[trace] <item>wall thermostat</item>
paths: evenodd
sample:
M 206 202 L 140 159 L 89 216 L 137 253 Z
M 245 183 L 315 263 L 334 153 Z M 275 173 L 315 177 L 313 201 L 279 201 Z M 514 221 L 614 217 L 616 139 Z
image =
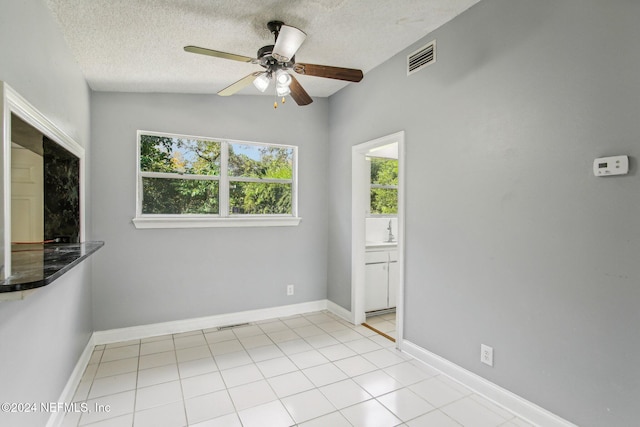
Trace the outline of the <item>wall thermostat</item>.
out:
M 595 176 L 602 176 L 623 175 L 628 173 L 629 169 L 629 163 L 628 156 L 624 155 L 622 156 L 617 156 L 598 158 L 594 160 L 593 167 L 593 171 Z

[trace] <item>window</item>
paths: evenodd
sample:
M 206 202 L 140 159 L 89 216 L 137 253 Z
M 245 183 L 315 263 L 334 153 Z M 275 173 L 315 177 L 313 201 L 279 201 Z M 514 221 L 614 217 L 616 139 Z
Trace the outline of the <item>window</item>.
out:
M 299 221 L 296 203 L 297 148 L 292 146 L 157 133 L 138 131 L 138 200 L 137 215 L 134 221 L 137 228 L 162 227 L 201 227 L 214 226 L 297 225 Z
M 385 158 L 370 157 L 371 174 L 370 189 L 370 214 L 375 215 L 395 215 L 398 211 L 398 160 Z
M 293 211 L 292 199 L 293 177 L 294 149 L 290 147 L 236 143 L 228 143 L 228 150 L 229 156 L 228 163 L 230 212 L 234 214 L 269 214 L 292 215 Z

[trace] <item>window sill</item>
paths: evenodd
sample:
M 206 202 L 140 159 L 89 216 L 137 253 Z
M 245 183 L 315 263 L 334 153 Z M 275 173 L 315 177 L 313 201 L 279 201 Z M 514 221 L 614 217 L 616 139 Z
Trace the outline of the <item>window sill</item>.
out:
M 265 218 L 253 217 L 206 218 L 192 217 L 163 217 L 138 217 L 133 219 L 132 222 L 137 229 L 165 229 L 188 228 L 205 228 L 228 227 L 273 227 L 298 226 L 302 218 L 298 217 L 269 217 Z

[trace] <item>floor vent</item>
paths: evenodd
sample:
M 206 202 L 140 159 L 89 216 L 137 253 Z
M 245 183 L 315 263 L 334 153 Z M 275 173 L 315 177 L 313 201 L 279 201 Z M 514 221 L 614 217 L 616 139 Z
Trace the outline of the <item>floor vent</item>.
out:
M 433 41 L 415 51 L 407 56 L 407 75 L 412 74 L 422 69 L 431 64 L 436 62 L 436 42 L 434 39 Z
M 223 326 L 217 327 L 218 331 L 221 331 L 236 328 L 251 325 L 248 323 L 241 323 L 239 324 L 235 324 Z

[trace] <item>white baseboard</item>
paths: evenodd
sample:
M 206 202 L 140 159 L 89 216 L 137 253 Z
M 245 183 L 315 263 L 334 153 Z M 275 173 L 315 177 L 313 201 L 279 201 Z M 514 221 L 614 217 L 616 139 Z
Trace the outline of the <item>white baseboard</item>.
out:
M 57 402 L 71 403 L 74 395 L 92 355 L 95 345 L 93 334 L 87 343 L 74 368 Z M 57 427 L 61 425 L 65 415 L 65 411 L 51 412 L 51 414 L 47 422 L 46 427 Z
M 231 313 L 204 317 L 123 328 L 94 332 L 93 337 L 96 345 L 146 338 L 155 336 L 185 332 L 201 329 L 205 329 L 229 325 L 252 322 L 318 311 L 327 309 L 327 300 L 320 300 L 310 302 L 270 308 Z
M 354 317 L 352 314 L 352 312 L 333 302 L 327 299 L 327 308 L 330 312 L 343 319 L 353 324 L 354 322 Z
M 486 398 L 514 413 L 523 419 L 535 425 L 547 427 L 578 427 L 568 421 L 485 379 L 407 340 L 403 340 L 401 349 L 408 354 L 445 374 Z

